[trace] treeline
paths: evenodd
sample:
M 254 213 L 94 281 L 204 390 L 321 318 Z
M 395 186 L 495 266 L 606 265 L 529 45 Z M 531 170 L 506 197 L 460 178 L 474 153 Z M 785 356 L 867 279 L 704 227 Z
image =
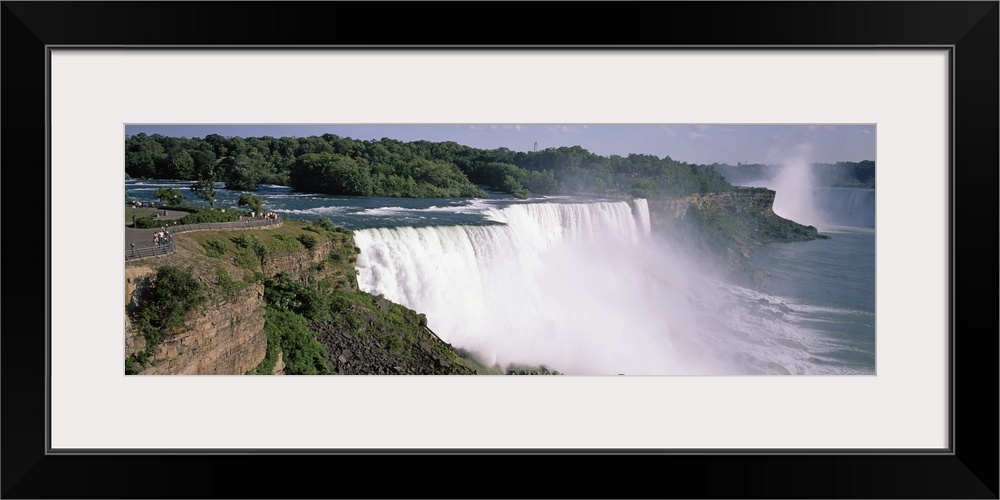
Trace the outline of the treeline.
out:
M 815 185 L 827 187 L 860 187 L 875 188 L 875 162 L 871 160 L 856 162 L 814 163 L 809 166 Z M 713 168 L 724 175 L 729 182 L 737 185 L 772 179 L 780 172 L 782 165 L 754 164 L 742 164 L 735 166 L 724 164 L 712 164 Z
M 197 181 L 207 197 L 211 195 L 211 182 L 223 182 L 229 190 L 252 190 L 261 184 L 288 185 L 299 191 L 344 195 L 406 197 L 487 197 L 481 186 L 518 196 L 565 194 L 626 195 L 649 197 L 725 191 L 733 189 L 720 172 L 711 166 L 689 164 L 651 155 L 605 156 L 596 155 L 579 146 L 551 148 L 535 152 L 515 152 L 505 148 L 483 150 L 449 142 L 414 141 L 405 143 L 394 139 L 358 140 L 327 134 L 302 138 L 286 137 L 239 138 L 212 134 L 202 138 L 179 138 L 140 133 L 127 138 L 125 145 L 125 175 L 136 178 L 178 179 Z

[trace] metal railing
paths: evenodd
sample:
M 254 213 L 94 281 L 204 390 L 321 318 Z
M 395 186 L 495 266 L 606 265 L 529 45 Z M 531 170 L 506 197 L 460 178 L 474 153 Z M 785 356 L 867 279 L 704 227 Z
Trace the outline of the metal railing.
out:
M 169 233 L 170 238 L 166 244 L 155 245 L 146 247 L 137 247 L 125 252 L 125 260 L 129 261 L 171 253 L 177 249 L 172 236 L 178 233 L 209 230 L 244 230 L 260 228 L 282 227 L 283 219 L 248 219 L 232 222 L 214 223 L 187 224 L 163 227 Z

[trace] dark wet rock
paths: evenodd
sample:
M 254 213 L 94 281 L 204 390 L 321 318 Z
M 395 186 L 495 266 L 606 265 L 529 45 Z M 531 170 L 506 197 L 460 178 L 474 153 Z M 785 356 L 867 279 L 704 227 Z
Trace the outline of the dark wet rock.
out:
M 393 331 L 390 325 L 379 325 L 376 320 L 376 326 L 368 328 L 362 333 L 353 330 L 349 327 L 328 322 L 312 323 L 313 330 L 317 332 L 317 338 L 327 346 L 329 362 L 339 374 L 392 375 L 475 374 L 474 370 L 454 362 L 457 355 L 450 345 L 429 334 L 424 339 L 416 340 Z M 388 348 L 390 336 L 396 336 L 404 339 L 403 347 L 392 351 Z

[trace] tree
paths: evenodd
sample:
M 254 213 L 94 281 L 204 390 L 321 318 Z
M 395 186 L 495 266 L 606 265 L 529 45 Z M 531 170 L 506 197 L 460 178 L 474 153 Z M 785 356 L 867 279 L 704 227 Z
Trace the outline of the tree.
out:
M 203 164 L 199 170 L 197 181 L 191 187 L 192 192 L 200 198 L 208 202 L 213 209 L 215 206 L 215 200 L 216 194 L 214 190 L 214 184 L 216 175 L 215 170 L 215 166 L 211 164 Z
M 181 203 L 185 197 L 183 195 L 179 189 L 175 188 L 159 188 L 154 192 L 153 197 L 168 205 L 177 205 Z
M 251 211 L 258 213 L 260 213 L 262 209 L 262 203 L 260 199 L 256 196 L 249 193 L 242 193 L 238 201 L 238 206 L 248 206 Z
M 209 180 L 199 179 L 191 186 L 191 190 L 200 198 L 208 202 L 213 209 L 215 206 L 215 200 L 216 194 L 214 190 L 214 183 Z
M 364 161 L 333 153 L 309 153 L 298 157 L 291 171 L 290 180 L 293 188 L 300 191 L 308 191 L 339 195 L 370 196 L 373 192 L 373 185 L 368 164 Z
M 168 171 L 168 176 L 177 179 L 190 179 L 194 177 L 195 167 L 195 163 L 193 158 L 189 152 L 183 149 L 178 148 L 171 152 Z
M 259 181 L 259 172 L 264 168 L 263 164 L 265 160 L 256 157 L 252 160 L 247 154 L 240 154 L 234 157 L 230 156 L 225 158 L 219 162 L 219 167 L 222 172 L 223 179 L 226 185 L 226 189 L 235 190 L 251 190 L 256 189 Z
M 156 166 L 163 162 L 167 157 L 163 147 L 159 142 L 143 133 L 126 138 L 125 165 L 126 173 L 133 177 L 144 178 L 162 178 Z

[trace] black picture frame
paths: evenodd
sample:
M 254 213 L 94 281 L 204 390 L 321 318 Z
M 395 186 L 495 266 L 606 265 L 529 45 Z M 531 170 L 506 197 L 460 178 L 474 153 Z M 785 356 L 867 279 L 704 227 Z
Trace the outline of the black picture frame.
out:
M 991 306 L 997 290 L 993 231 L 997 219 L 998 153 L 998 28 L 999 2 L 670 2 L 554 3 L 544 8 L 537 3 L 139 2 L 4 2 L 2 7 L 3 135 L 2 161 L 8 182 L 3 210 L 9 231 L 4 257 L 20 269 L 45 270 L 45 277 L 8 280 L 2 351 L 2 494 L 4 498 L 137 498 L 474 497 L 897 498 L 998 498 L 997 318 Z M 47 333 L 50 236 L 37 208 L 47 185 L 47 46 L 90 47 L 127 46 L 260 47 L 399 46 L 526 47 L 790 47 L 951 47 L 952 92 L 951 253 L 952 446 L 949 453 L 917 454 L 809 453 L 771 454 L 707 453 L 677 454 L 472 453 L 252 454 L 49 454 L 47 447 Z M 303 475 L 313 467 L 330 468 L 332 482 Z M 359 479 L 374 470 L 377 483 Z M 985 244 L 988 258 L 976 258 Z

